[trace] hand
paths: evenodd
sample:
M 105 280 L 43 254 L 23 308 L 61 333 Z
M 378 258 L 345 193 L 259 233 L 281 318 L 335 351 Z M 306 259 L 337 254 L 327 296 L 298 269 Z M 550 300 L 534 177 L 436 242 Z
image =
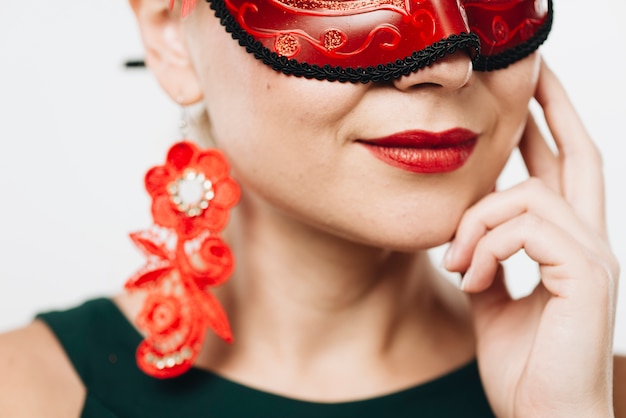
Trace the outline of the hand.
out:
M 498 417 L 612 417 L 612 344 L 619 265 L 608 243 L 605 219 L 603 176 L 600 156 L 556 76 L 543 63 L 535 96 L 542 108 L 558 150 L 557 156 L 550 149 L 531 115 L 519 147 L 531 178 L 505 191 L 491 193 L 465 212 L 444 263 L 449 271 L 465 272 L 462 287 L 470 296 L 477 340 L 477 355 L 483 383 L 492 408 Z M 528 297 L 513 301 L 505 287 L 501 262 L 522 249 L 539 265 L 540 283 Z

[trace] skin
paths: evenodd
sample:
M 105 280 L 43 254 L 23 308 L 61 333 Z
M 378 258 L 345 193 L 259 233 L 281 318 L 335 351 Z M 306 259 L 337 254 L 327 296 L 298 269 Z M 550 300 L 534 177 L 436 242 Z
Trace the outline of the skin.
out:
M 183 29 L 193 67 L 212 122 L 213 136 L 219 148 L 225 151 L 244 190 L 305 226 L 369 246 L 412 251 L 429 248 L 449 241 L 464 210 L 491 189 L 525 124 L 526 104 L 532 95 L 537 74 L 537 59 L 526 60 L 499 77 L 475 77 L 467 54 L 459 53 L 430 68 L 391 83 L 378 85 L 346 84 L 313 81 L 284 76 L 254 60 L 241 48 L 219 48 L 220 44 L 229 43 L 229 37 L 219 25 L 205 23 L 214 21 L 210 9 L 200 7 Z M 481 134 L 481 138 L 473 156 L 464 167 L 448 175 L 418 176 L 387 166 L 372 157 L 356 140 L 376 138 L 411 129 L 439 131 L 459 126 Z M 424 205 L 423 201 L 437 201 L 437 205 Z M 490 158 L 493 164 L 483 164 L 484 158 Z M 423 219 L 428 219 L 429 228 L 424 227 Z
M 218 294 L 230 316 L 237 343 L 229 347 L 210 335 L 197 364 L 237 381 L 286 396 L 317 401 L 342 401 L 376 396 L 430 380 L 478 356 L 483 384 L 496 415 L 504 417 L 624 416 L 626 406 L 612 401 L 623 402 L 626 364 L 611 353 L 619 265 L 607 243 L 600 157 L 557 79 L 536 53 L 503 71 L 474 73 L 469 58 L 459 52 L 425 69 L 389 83 L 360 85 L 312 81 L 281 75 L 252 58 L 225 33 L 204 3 L 185 21 L 162 0 L 131 0 L 146 47 L 148 64 L 166 92 L 176 101 L 189 104 L 203 100 L 210 118 L 212 139 L 227 155 L 243 193 L 226 235 L 237 257 L 237 272 Z M 0 338 L 0 391 L 16 394 L 0 400 L 1 410 L 16 411 L 11 416 L 37 416 L 44 407 L 47 416 L 77 416 L 85 391 L 46 326 L 37 323 Z M 479 141 L 469 161 L 455 173 L 419 176 L 391 167 L 374 158 L 357 142 L 411 129 L 439 131 L 459 126 L 479 132 Z M 522 248 L 538 264 L 542 282 L 530 297 L 514 302 L 506 292 L 499 263 Z M 508 190 L 493 192 L 494 184 L 512 150 L 519 145 L 531 178 Z M 465 273 L 461 293 L 438 275 L 424 250 L 452 241 L 444 265 L 450 271 Z M 559 152 L 553 155 L 527 111 L 529 100 L 534 96 L 543 108 Z M 130 319 L 141 307 L 142 295 L 121 295 L 115 301 Z

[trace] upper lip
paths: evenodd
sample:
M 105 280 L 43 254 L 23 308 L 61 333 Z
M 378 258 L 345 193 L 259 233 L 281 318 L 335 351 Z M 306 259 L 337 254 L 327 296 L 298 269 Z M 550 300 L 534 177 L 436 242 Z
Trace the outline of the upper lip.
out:
M 444 148 L 453 147 L 476 139 L 478 134 L 468 129 L 462 128 L 453 128 L 445 131 L 434 132 L 419 130 L 414 130 L 399 132 L 385 137 L 362 140 L 358 141 L 361 142 L 386 147 L 409 148 Z

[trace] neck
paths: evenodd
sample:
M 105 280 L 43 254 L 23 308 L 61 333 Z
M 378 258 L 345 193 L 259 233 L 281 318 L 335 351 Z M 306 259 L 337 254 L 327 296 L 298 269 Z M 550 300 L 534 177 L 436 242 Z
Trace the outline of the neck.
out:
M 400 368 L 408 357 L 418 356 L 436 364 L 431 355 L 441 339 L 450 338 L 440 331 L 454 329 L 467 338 L 467 322 L 459 320 L 462 298 L 451 297 L 449 286 L 436 273 L 426 252 L 402 253 L 351 242 L 289 218 L 271 208 L 260 209 L 243 198 L 238 208 L 234 211 L 228 238 L 232 245 L 237 265 L 235 276 L 219 290 L 219 296 L 229 313 L 236 341 L 232 346 L 217 343 L 211 344 L 206 355 L 207 366 L 245 381 L 251 370 L 257 370 L 260 376 L 277 373 L 276 363 L 284 365 L 283 369 L 301 376 L 323 374 L 325 369 L 351 369 L 363 371 L 363 364 L 372 364 L 371 373 L 376 374 L 377 362 L 386 367 L 395 361 Z M 465 352 L 460 363 L 472 357 Z M 268 370 L 258 370 L 265 365 L 271 365 Z M 390 381 L 399 381 L 395 375 Z

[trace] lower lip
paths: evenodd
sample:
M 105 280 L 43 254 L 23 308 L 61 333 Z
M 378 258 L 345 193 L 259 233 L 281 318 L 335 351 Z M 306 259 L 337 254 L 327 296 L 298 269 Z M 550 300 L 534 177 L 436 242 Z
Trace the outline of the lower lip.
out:
M 419 148 L 409 147 L 390 147 L 363 142 L 359 143 L 364 146 L 377 158 L 383 162 L 395 167 L 411 172 L 418 173 L 430 174 L 451 172 L 463 166 L 470 156 L 476 144 L 476 138 L 464 142 L 444 147 Z

